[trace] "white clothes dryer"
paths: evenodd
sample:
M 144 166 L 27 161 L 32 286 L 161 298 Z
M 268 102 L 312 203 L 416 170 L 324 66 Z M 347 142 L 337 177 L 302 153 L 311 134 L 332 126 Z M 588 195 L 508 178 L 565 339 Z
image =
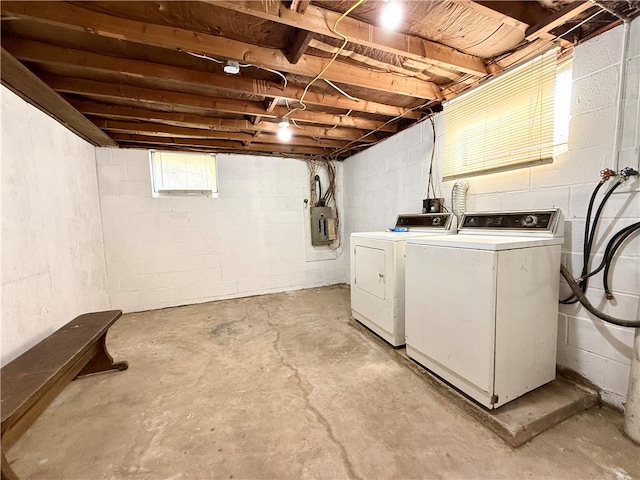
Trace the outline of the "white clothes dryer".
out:
M 415 214 L 399 215 L 396 224 L 396 229 L 408 229 L 401 232 L 388 231 L 352 233 L 351 238 L 351 304 L 353 317 L 395 347 L 405 345 L 404 309 L 405 273 L 405 245 L 408 239 L 455 233 L 451 227 L 452 215 L 446 212 L 436 214 Z
M 560 252 L 563 241 L 563 222 L 560 210 L 465 214 L 457 235 L 449 237 L 434 237 L 409 240 L 406 247 L 406 335 L 407 355 L 486 407 L 492 410 L 554 379 L 556 370 L 556 349 L 560 259 Z

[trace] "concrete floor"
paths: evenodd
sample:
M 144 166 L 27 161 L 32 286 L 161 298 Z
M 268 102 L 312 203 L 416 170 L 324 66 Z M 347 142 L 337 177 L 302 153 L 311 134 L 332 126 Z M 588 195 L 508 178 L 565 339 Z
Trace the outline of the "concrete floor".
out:
M 450 402 L 349 324 L 349 288 L 338 286 L 124 315 L 112 328 L 108 343 L 115 360 L 129 360 L 129 371 L 100 375 L 73 382 L 8 453 L 8 460 L 22 479 L 177 479 L 181 478 L 268 479 L 495 478 L 592 478 L 622 480 L 640 478 L 640 449 L 621 433 L 622 416 L 610 409 L 592 408 L 539 435 L 519 449 L 513 449 Z

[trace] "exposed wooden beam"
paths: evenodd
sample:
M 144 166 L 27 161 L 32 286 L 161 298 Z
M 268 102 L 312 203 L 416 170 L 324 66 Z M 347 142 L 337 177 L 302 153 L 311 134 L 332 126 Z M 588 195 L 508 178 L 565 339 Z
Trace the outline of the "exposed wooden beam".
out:
M 177 136 L 183 138 L 205 138 L 209 139 L 245 141 L 251 138 L 251 134 L 237 132 L 219 131 L 175 126 L 148 122 L 140 122 L 116 120 L 109 120 L 97 118 L 92 121 L 99 128 L 103 130 L 121 133 L 132 133 L 153 136 Z
M 550 40 L 554 37 L 543 29 L 539 29 L 534 36 L 532 32 L 528 32 L 528 29 L 537 25 L 544 25 L 550 14 L 537 1 L 520 1 L 516 2 L 488 0 L 478 0 L 474 1 L 466 0 L 455 0 L 456 2 L 465 6 L 479 13 L 499 20 L 506 24 L 509 24 L 525 31 L 525 35 L 530 42 L 538 38 L 546 40 Z M 560 38 L 559 43 L 565 47 L 569 46 L 571 43 Z
M 418 37 L 391 31 L 346 16 L 339 24 L 339 31 L 348 37 L 351 43 L 377 49 L 381 51 L 432 63 L 446 68 L 450 68 L 481 77 L 487 73 L 481 58 L 465 54 L 450 47 L 423 39 Z M 338 39 L 343 39 L 331 29 L 341 14 L 337 12 L 310 5 L 304 15 L 288 9 L 280 2 L 267 3 L 258 5 L 250 0 L 234 0 L 230 1 L 206 0 L 206 3 L 256 17 Z
M 308 8 L 310 4 L 311 0 L 292 0 L 290 5 L 290 9 L 297 12 L 301 14 L 304 14 Z
M 500 59 L 495 65 L 499 68 L 498 72 L 506 70 L 522 62 L 542 53 L 551 46 L 546 39 L 540 38 L 515 51 L 507 56 Z
M 218 140 L 194 139 L 171 137 L 156 137 L 150 136 L 114 133 L 113 137 L 118 143 L 129 144 L 139 144 L 146 145 L 148 149 L 158 145 L 172 145 L 180 147 L 200 147 L 219 151 L 223 150 L 274 153 L 282 153 L 304 155 L 329 155 L 333 150 L 329 148 L 300 146 L 284 144 L 274 144 L 254 143 L 247 147 L 243 146 L 241 142 Z
M 45 82 L 57 91 L 82 95 L 97 99 L 111 100 L 116 99 L 129 99 L 144 103 L 149 106 L 158 105 L 166 105 L 173 106 L 180 105 L 211 112 L 212 110 L 245 115 L 259 115 L 272 118 L 283 116 L 289 112 L 285 107 L 276 107 L 272 113 L 268 113 L 260 103 L 215 98 L 162 90 L 155 90 L 121 84 L 121 85 L 74 78 L 66 78 L 50 75 L 42 75 Z M 367 130 L 372 130 L 380 128 L 386 131 L 395 131 L 394 127 L 383 126 L 383 122 L 350 116 L 330 114 L 305 110 L 299 110 L 288 116 L 296 121 Z
M 257 127 L 254 132 L 253 137 L 254 139 L 260 136 L 263 130 L 261 127 L 264 122 L 262 120 L 263 116 L 255 116 L 252 121 L 253 125 Z M 268 113 L 274 112 L 273 111 L 278 104 L 279 98 L 274 98 L 266 102 L 265 107 L 265 111 Z M 246 144 L 251 142 L 245 142 Z
M 128 59 L 99 54 L 82 50 L 61 47 L 40 42 L 5 37 L 2 41 L 5 48 L 17 58 L 24 61 L 58 65 L 71 65 L 78 68 L 102 72 L 115 73 L 135 78 L 148 78 L 173 84 L 177 90 L 180 85 L 195 85 L 254 95 L 261 95 L 273 98 L 284 98 L 291 102 L 297 102 L 303 94 L 303 89 L 290 85 L 286 87 L 270 82 L 235 76 L 211 73 L 132 59 Z M 392 116 L 402 115 L 407 109 L 363 100 L 354 101 L 346 97 L 309 91 L 304 102 L 310 105 L 319 105 L 363 112 Z M 408 113 L 407 118 L 420 118 L 420 112 Z
M 94 125 L 72 106 L 4 49 L 0 47 L 1 59 L 0 71 L 2 84 L 29 103 L 51 116 L 70 130 L 94 145 L 105 147 L 117 145 L 110 137 Z
M 311 72 L 319 72 L 326 66 L 326 59 L 303 54 L 298 63 L 293 64 L 278 50 L 253 45 L 217 36 L 200 33 L 176 27 L 141 22 L 93 11 L 74 4 L 43 2 L 1 2 L 0 7 L 3 13 L 43 23 L 118 39 L 178 50 L 186 50 L 204 54 L 229 58 L 281 71 L 305 76 L 309 76 Z M 324 73 L 324 77 L 332 81 L 353 85 L 364 88 L 395 93 L 423 99 L 440 99 L 439 89 L 436 84 L 390 74 L 376 72 L 337 61 Z M 285 8 L 286 12 L 298 14 Z
M 246 120 L 223 119 L 201 115 L 167 112 L 163 112 L 141 108 L 107 104 L 85 100 L 69 99 L 69 103 L 82 113 L 96 117 L 125 120 L 146 121 L 176 126 L 214 130 L 222 132 L 263 131 L 277 133 L 279 128 L 277 124 L 270 122 L 263 122 L 258 126 Z M 313 137 L 329 138 L 346 141 L 357 140 L 366 133 L 361 130 L 342 128 L 326 128 L 307 125 L 294 127 L 296 134 Z M 368 142 L 376 140 L 366 137 L 362 142 Z
M 421 72 L 416 72 L 416 71 L 383 62 L 345 48 L 340 51 L 340 56 L 350 58 L 364 64 L 366 64 L 381 71 L 385 71 L 397 73 L 402 75 L 411 76 L 423 80 L 428 81 L 428 77 Z M 316 49 L 333 54 L 339 51 L 339 47 L 327 44 L 321 41 L 314 39 L 310 41 L 309 46 Z
M 532 41 L 540 37 L 571 19 L 590 8 L 594 6 L 594 4 L 588 1 L 583 2 L 574 2 L 568 5 L 564 8 L 556 12 L 542 22 L 531 26 L 525 32 L 526 40 Z
M 267 103 L 269 104 L 265 107 L 265 111 L 268 113 L 270 113 L 274 111 L 278 104 L 279 98 L 277 97 L 272 99 Z
M 165 137 L 196 138 L 202 138 L 212 140 L 224 140 L 251 141 L 253 136 L 246 133 L 222 132 L 204 130 L 164 125 L 147 122 L 130 122 L 96 119 L 93 121 L 100 129 L 113 132 Z M 316 146 L 328 148 L 339 148 L 344 146 L 348 142 L 326 139 L 315 139 L 308 137 L 294 135 L 288 143 L 292 145 L 309 146 Z M 260 143 L 278 144 L 283 143 L 274 135 L 263 135 L 260 140 Z
M 278 102 L 278 98 L 277 97 L 265 102 L 264 103 L 265 108 L 265 112 L 272 112 Z M 252 117 L 251 122 L 254 126 L 256 126 L 263 122 L 262 121 L 263 117 L 260 115 L 259 115 Z M 257 131 L 258 133 L 256 134 L 259 134 L 259 130 Z
M 76 78 L 71 78 L 48 75 L 42 75 L 43 80 L 58 92 L 73 93 L 86 95 L 96 98 L 130 98 L 150 103 L 165 104 L 180 104 L 222 112 L 244 115 L 255 115 L 276 116 L 274 115 L 267 115 L 262 105 L 258 102 L 234 100 L 171 91 L 146 88 L 123 84 L 116 84 Z
M 85 115 L 115 119 L 147 121 L 171 125 L 231 132 L 238 132 L 255 128 L 251 123 L 245 120 L 226 119 L 186 113 L 160 111 L 143 108 L 109 104 L 87 100 L 81 100 L 69 97 L 68 102 Z
M 286 56 L 290 63 L 296 64 L 304 53 L 313 37 L 312 33 L 305 30 L 298 30 L 291 44 L 288 48 L 286 52 Z

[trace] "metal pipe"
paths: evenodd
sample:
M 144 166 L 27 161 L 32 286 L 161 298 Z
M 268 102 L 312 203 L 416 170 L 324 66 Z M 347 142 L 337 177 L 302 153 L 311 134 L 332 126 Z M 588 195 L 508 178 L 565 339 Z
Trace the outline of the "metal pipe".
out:
M 619 170 L 619 159 L 622 141 L 624 106 L 626 94 L 627 60 L 627 53 L 629 41 L 630 23 L 628 20 L 624 20 L 624 28 L 623 39 L 620 63 L 618 87 L 618 95 L 616 111 L 616 118 L 614 138 L 613 164 L 615 170 Z
M 635 328 L 634 345 L 632 354 L 629 383 L 625 408 L 624 425 L 624 432 L 635 442 L 640 444 L 640 328 Z M 639 318 L 640 316 L 640 306 L 639 308 Z

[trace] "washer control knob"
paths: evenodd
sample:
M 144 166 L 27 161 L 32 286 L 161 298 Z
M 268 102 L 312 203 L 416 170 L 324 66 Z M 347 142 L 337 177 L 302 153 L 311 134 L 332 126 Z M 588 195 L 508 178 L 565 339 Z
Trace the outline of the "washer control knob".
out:
M 432 221 L 432 225 L 437 226 L 441 224 L 442 219 L 439 217 L 434 217 Z
M 538 222 L 538 217 L 535 215 L 526 215 L 522 220 L 522 226 L 527 227 L 534 227 Z

